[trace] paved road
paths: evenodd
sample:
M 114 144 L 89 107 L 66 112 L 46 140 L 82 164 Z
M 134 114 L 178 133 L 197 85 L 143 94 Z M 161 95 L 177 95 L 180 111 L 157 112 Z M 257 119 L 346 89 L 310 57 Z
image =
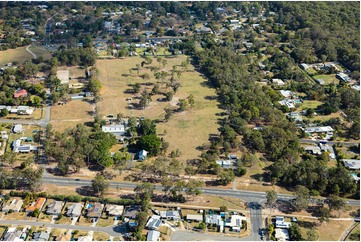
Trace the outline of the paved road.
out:
M 180 231 L 176 231 L 172 233 L 170 240 L 173 241 L 250 241 L 248 236 L 244 238 L 228 236 L 223 235 L 207 234 L 191 231 L 187 231 L 181 230 Z
M 344 146 L 354 146 L 360 144 L 360 142 L 358 141 L 341 142 L 336 141 L 327 141 L 327 144 L 331 145 L 342 144 Z M 303 143 L 313 143 L 317 144 L 321 141 L 316 140 L 306 139 L 300 139 L 300 142 Z
M 205 188 L 201 189 L 204 195 L 205 194 L 220 196 L 226 196 L 239 198 L 247 202 L 257 202 L 261 203 L 266 201 L 266 192 L 260 192 L 240 190 L 225 189 L 213 188 Z M 55 184 L 61 186 L 91 186 L 91 180 L 71 178 L 67 177 L 59 177 L 53 176 L 51 177 L 43 177 L 42 181 L 46 184 Z M 110 185 L 111 187 L 128 188 L 135 188 L 138 183 L 122 182 L 111 182 Z M 294 195 L 283 194 L 278 194 L 278 199 L 289 200 L 294 198 Z M 347 200 L 350 205 L 359 206 L 359 200 Z M 157 190 L 162 190 L 163 186 L 156 185 L 155 188 Z
M 247 240 L 252 241 L 261 241 L 261 237 L 259 233 L 260 229 L 264 228 L 263 221 L 262 212 L 262 208 L 261 204 L 254 202 L 250 203 L 249 202 L 250 214 L 250 220 L 252 228 L 251 229 L 251 235 L 247 237 L 246 236 Z
M 40 226 L 52 228 L 66 229 L 69 230 L 69 229 L 78 230 L 88 231 L 103 232 L 108 234 L 111 236 L 122 236 L 121 232 L 118 230 L 119 226 L 103 227 L 97 227 L 85 226 L 75 225 L 57 224 L 53 224 L 44 222 L 40 222 L 25 220 L 0 220 L 0 224 L 5 225 L 21 225 Z

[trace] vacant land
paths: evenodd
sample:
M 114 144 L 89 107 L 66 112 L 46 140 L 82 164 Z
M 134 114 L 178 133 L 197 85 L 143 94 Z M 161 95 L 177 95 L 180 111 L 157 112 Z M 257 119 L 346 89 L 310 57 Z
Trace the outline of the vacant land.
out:
M 106 60 L 97 60 L 97 67 L 99 70 L 99 78 L 103 86 L 101 92 L 102 99 L 99 104 L 101 114 L 105 115 L 121 113 L 127 116 L 142 117 L 153 119 L 163 120 L 165 113 L 164 108 L 169 108 L 178 109 L 178 100 L 186 98 L 192 93 L 195 100 L 194 107 L 182 112 L 178 112 L 173 115 L 168 122 L 162 122 L 157 124 L 159 134 L 166 133 L 163 137 L 165 141 L 169 142 L 169 152 L 180 147 L 181 153 L 180 160 L 184 160 L 197 157 L 201 152 L 195 148 L 200 146 L 208 141 L 209 135 L 218 133 L 218 126 L 216 113 L 222 112 L 217 106 L 218 102 L 214 98 L 216 94 L 214 89 L 207 86 L 207 82 L 200 73 L 196 72 L 192 66 L 188 66 L 188 71 L 182 71 L 179 80 L 181 86 L 173 97 L 172 101 L 168 102 L 156 100 L 165 96 L 161 95 L 154 95 L 148 107 L 144 109 L 133 108 L 138 104 L 135 102 L 131 108 L 126 99 L 131 97 L 132 101 L 141 95 L 132 93 L 132 85 L 138 83 L 142 84 L 140 93 L 145 89 L 149 92 L 153 89 L 153 84 L 157 83 L 161 85 L 160 92 L 166 92 L 165 83 L 169 83 L 169 76 L 162 81 L 156 80 L 153 73 L 146 67 L 141 68 L 138 76 L 138 71 L 134 69 L 136 65 L 141 63 L 144 59 L 140 57 L 131 57 L 126 59 Z M 151 66 L 159 67 L 170 74 L 173 65 L 177 66 L 177 70 L 182 70 L 180 64 L 188 58 L 184 55 L 176 58 L 166 58 L 167 62 L 163 69 L 154 57 Z M 140 76 L 147 72 L 151 78 L 145 81 Z M 150 85 L 145 85 L 147 81 Z
M 64 105 L 58 105 L 52 106 L 51 115 L 51 122 L 55 130 L 64 130 L 68 128 L 74 127 L 76 124 L 81 123 L 88 122 L 93 120 L 92 114 L 94 110 L 94 106 L 88 102 L 84 100 L 73 100 Z
M 13 49 L 9 49 L 5 51 L 0 51 L 0 65 L 1 67 L 5 65 L 7 63 L 17 62 L 20 64 L 27 60 L 31 60 L 33 57 L 30 53 L 26 51 L 26 47 L 18 47 L 20 48 Z
M 306 236 L 307 231 L 312 227 L 314 227 L 318 232 L 320 241 L 338 241 L 339 237 L 341 236 L 343 232 L 352 222 L 353 221 L 344 221 L 332 220 L 328 222 L 325 222 L 320 225 L 319 221 L 314 219 L 302 219 L 302 222 L 300 219 L 299 222 L 301 228 L 301 232 L 304 238 L 308 238 Z

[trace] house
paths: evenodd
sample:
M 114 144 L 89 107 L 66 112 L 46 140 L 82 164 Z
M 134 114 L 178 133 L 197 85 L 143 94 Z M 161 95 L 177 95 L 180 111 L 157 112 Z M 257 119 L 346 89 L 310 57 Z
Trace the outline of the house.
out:
M 9 212 L 11 210 L 15 212 L 19 212 L 21 209 L 23 204 L 23 200 L 19 199 L 13 199 L 10 204 L 3 206 L 2 211 L 3 212 Z
M 314 155 L 321 155 L 322 153 L 320 147 L 319 147 L 315 145 L 309 145 L 307 146 L 302 147 L 305 149 L 306 153 L 307 152 Z
M 68 84 L 69 82 L 69 70 L 58 70 L 56 74 L 57 78 L 60 80 L 61 84 Z
M 118 138 L 125 135 L 126 133 L 125 126 L 122 124 L 116 125 L 112 124 L 110 125 L 106 125 L 102 126 L 102 131 L 106 133 L 110 133 L 114 135 Z
M 205 218 L 205 223 L 208 224 L 212 224 L 210 225 L 214 224 L 218 226 L 223 225 L 223 221 L 220 215 L 213 214 L 211 215 L 206 215 Z
M 67 211 L 66 216 L 71 217 L 77 217 L 81 216 L 82 206 L 82 204 L 80 203 L 73 203 L 72 205 L 67 208 Z
M 275 231 L 275 237 L 277 241 L 286 241 L 290 240 L 289 233 L 288 229 L 280 228 L 276 228 Z
M 12 147 L 13 152 L 17 153 L 21 152 L 19 153 L 26 153 L 30 152 L 30 145 L 21 145 L 21 140 L 19 139 L 14 141 L 13 141 L 11 145 Z
M 347 169 L 356 170 L 360 170 L 360 160 L 358 159 L 343 159 L 341 161 L 344 163 L 345 167 L 349 168 Z
M 238 159 L 237 155 L 233 154 L 229 154 L 228 157 L 228 159 L 233 160 L 237 160 Z
M 328 126 L 317 126 L 313 127 L 307 127 L 303 129 L 304 131 L 310 135 L 313 134 L 323 134 L 327 136 L 324 139 L 328 140 L 329 139 L 333 136 L 333 131 L 332 127 Z
M 322 79 L 318 79 L 315 81 L 321 85 L 324 85 L 325 83 L 326 82 Z
M 160 236 L 160 232 L 159 231 L 151 230 L 152 231 L 148 232 L 147 237 L 147 241 L 158 241 Z
M 286 106 L 290 109 L 297 107 L 295 105 L 295 103 L 296 105 L 295 100 L 291 99 L 285 99 L 277 102 L 279 103 L 279 104 L 283 106 Z
M 346 74 L 341 72 L 336 74 L 336 78 L 340 80 L 340 81 L 349 82 L 351 81 L 351 78 Z
M 88 242 L 93 241 L 93 236 L 91 235 L 85 235 L 87 236 L 82 236 L 78 237 L 78 240 L 76 241 L 90 241 Z
M 26 207 L 25 211 L 28 213 L 30 212 L 34 212 L 35 209 L 41 210 L 44 205 L 46 201 L 46 198 L 40 197 L 36 200 L 36 202 L 31 204 L 30 206 Z
M 336 159 L 336 157 L 333 147 L 327 144 L 324 144 L 320 143 L 320 145 L 319 145 L 322 152 L 327 152 L 329 153 L 329 157 L 332 159 Z
M 203 215 L 201 214 L 187 214 L 186 219 L 188 221 L 197 221 L 202 222 L 203 220 Z
M 290 120 L 297 122 L 302 122 L 303 120 L 302 116 L 297 112 L 291 112 L 286 115 Z
M 305 64 L 306 63 L 301 63 L 300 66 L 303 70 L 308 70 L 310 68 L 309 65 Z
M 113 216 L 120 216 L 122 215 L 124 210 L 124 206 L 120 205 L 116 205 L 108 204 L 106 206 L 106 211 L 108 215 Z
M 17 124 L 15 125 L 14 125 L 12 130 L 14 134 L 15 133 L 19 133 L 23 131 L 22 125 L 21 124 Z
M 246 221 L 246 218 L 247 217 L 236 214 L 231 215 L 231 217 L 227 218 L 225 222 L 225 226 L 228 227 L 229 227 L 235 232 L 240 232 L 240 230 L 242 227 L 242 221 Z
M 92 204 L 90 204 L 92 203 L 88 204 L 87 213 L 87 217 L 90 218 L 97 218 L 101 217 L 101 216 L 104 206 L 103 204 L 97 202 Z
M 276 85 L 281 86 L 285 85 L 285 82 L 280 79 L 272 79 L 272 83 Z
M 160 220 L 160 216 L 158 215 L 152 215 L 148 220 L 146 226 L 149 230 L 157 230 L 159 226 L 160 226 L 162 221 Z
M 59 201 L 54 201 L 48 205 L 47 208 L 46 213 L 50 215 L 56 215 L 61 214 L 62 208 L 64 204 L 63 202 Z
M 160 211 L 160 214 L 161 218 L 169 220 L 179 220 L 180 218 L 180 216 L 179 211 L 172 211 L 168 210 L 170 211 Z
M 231 160 L 216 160 L 216 163 L 222 167 L 225 168 L 231 168 L 232 164 L 233 166 L 233 161 Z
M 284 221 L 284 217 L 282 216 L 276 216 L 275 225 L 276 228 L 284 228 L 288 229 L 289 228 L 291 224 L 290 222 L 286 222 Z
M 296 96 L 292 91 L 288 90 L 280 90 L 281 95 L 282 95 L 286 98 L 292 98 Z
M 26 235 L 26 234 L 19 230 L 16 230 L 16 227 L 10 227 L 12 228 L 8 228 L 8 229 L 4 235 L 2 237 L 2 241 L 25 241 Z
M 141 210 L 140 206 L 131 206 L 127 208 L 124 214 L 124 217 L 131 219 L 135 219 L 137 215 Z
M 43 231 L 41 232 L 37 232 L 33 234 L 33 238 L 29 241 L 49 241 L 50 237 L 50 233 L 47 232 L 47 231 Z
M 141 150 L 138 154 L 138 160 L 145 160 L 147 157 L 148 152 L 144 150 Z
M 27 97 L 28 94 L 26 90 L 24 89 L 20 89 L 22 90 L 16 90 L 14 94 L 13 93 L 14 98 L 25 97 Z

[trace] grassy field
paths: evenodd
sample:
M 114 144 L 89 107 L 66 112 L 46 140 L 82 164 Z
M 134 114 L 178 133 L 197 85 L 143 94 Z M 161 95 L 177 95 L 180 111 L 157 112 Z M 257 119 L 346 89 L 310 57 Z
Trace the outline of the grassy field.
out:
M 51 111 L 51 122 L 55 130 L 64 130 L 67 128 L 74 127 L 78 123 L 82 123 L 94 120 L 91 114 L 93 110 L 93 106 L 84 100 L 74 100 L 69 102 L 65 105 L 58 105 L 52 106 Z
M 309 229 L 310 225 L 316 229 L 318 233 L 319 237 L 318 241 L 338 241 L 339 237 L 341 236 L 343 232 L 352 222 L 353 221 L 342 221 L 332 220 L 328 222 L 325 222 L 320 225 L 318 220 L 312 219 L 303 219 L 298 222 L 304 225 L 299 227 L 301 227 L 301 232 L 304 238 L 306 238 L 306 234 Z M 301 223 L 304 222 L 306 223 Z
M 181 86 L 170 102 L 166 102 L 156 101 L 164 95 L 154 95 L 148 107 L 143 110 L 137 109 L 128 109 L 127 97 L 133 99 L 140 94 L 125 93 L 126 90 L 132 88 L 130 85 L 137 83 L 146 83 L 141 77 L 138 77 L 136 69 L 132 71 L 132 76 L 129 76 L 129 70 L 135 67 L 144 60 L 140 57 L 131 57 L 131 58 L 111 60 L 98 60 L 97 65 L 99 72 L 99 78 L 103 86 L 101 92 L 102 99 L 99 104 L 102 115 L 122 113 L 127 116 L 142 117 L 164 120 L 164 108 L 177 108 L 178 100 L 188 97 L 191 93 L 195 98 L 195 103 L 194 107 L 184 112 L 174 114 L 167 123 L 160 123 L 157 125 L 158 133 L 162 134 L 166 130 L 164 138 L 170 145 L 168 150 L 171 151 L 180 148 L 182 153 L 179 159 L 184 160 L 197 157 L 201 152 L 195 149 L 201 145 L 208 141 L 209 134 L 218 133 L 218 126 L 216 113 L 222 112 L 217 106 L 217 101 L 207 97 L 213 97 L 216 95 L 215 90 L 205 85 L 206 81 L 203 77 L 190 66 L 188 72 L 182 72 L 180 79 Z M 181 70 L 180 64 L 186 59 L 186 56 L 180 56 L 176 58 L 168 58 L 164 70 L 169 72 L 175 64 L 178 70 Z M 139 75 L 147 73 L 152 77 L 146 81 L 153 84 L 159 81 L 154 78 L 153 73 L 147 68 L 143 68 L 139 71 Z M 142 85 L 140 90 L 146 89 L 150 92 L 153 86 Z M 153 58 L 152 66 L 159 66 L 158 62 Z M 161 85 L 161 91 L 167 91 L 165 85 Z M 164 82 L 169 82 L 169 76 Z M 121 76 L 125 73 L 127 76 Z M 181 131 L 182 135 L 178 135 Z
M 336 74 L 332 74 L 326 75 L 326 74 L 324 75 L 316 75 L 313 77 L 317 80 L 318 79 L 323 79 L 325 83 L 324 84 L 324 85 L 328 85 L 332 83 L 337 84 L 335 85 L 339 84 L 339 80 L 336 78 Z
M 316 100 L 304 100 L 303 102 L 298 109 L 300 110 L 304 110 L 310 108 L 316 109 L 318 106 L 323 104 L 324 103 Z
M 33 46 L 29 47 L 29 50 L 33 52 L 33 53 L 38 56 L 36 57 L 40 57 L 40 56 L 45 60 L 49 60 L 52 56 L 52 54 L 47 50 L 43 47 L 37 46 Z
M 0 51 L 0 67 L 4 66 L 6 63 L 10 63 L 16 61 L 20 64 L 27 60 L 31 60 L 33 57 L 31 54 L 26 51 L 26 47 L 18 47 L 20 48 L 13 49 L 9 49 L 5 51 Z

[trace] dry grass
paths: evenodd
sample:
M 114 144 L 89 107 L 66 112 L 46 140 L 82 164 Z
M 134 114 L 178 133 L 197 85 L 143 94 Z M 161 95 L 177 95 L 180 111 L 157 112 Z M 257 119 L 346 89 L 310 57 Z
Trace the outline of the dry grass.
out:
M 184 112 L 174 114 L 167 123 L 160 123 L 157 125 L 159 133 L 167 132 L 163 139 L 170 144 L 168 151 L 170 151 L 180 148 L 182 153 L 180 160 L 184 160 L 197 157 L 201 152 L 195 149 L 209 140 L 209 134 L 218 133 L 218 126 L 216 113 L 221 112 L 217 105 L 217 101 L 205 99 L 205 97 L 212 97 L 216 95 L 215 90 L 205 85 L 206 80 L 190 66 L 188 72 L 182 72 L 180 79 L 181 86 L 171 102 L 158 102 L 156 98 L 165 97 L 162 95 L 156 95 L 152 97 L 152 101 L 148 107 L 143 110 L 135 109 L 128 109 L 127 98 L 133 98 L 140 94 L 124 93 L 124 91 L 132 88 L 129 85 L 137 83 L 144 83 L 145 81 L 138 77 L 136 71 L 132 70 L 132 76 L 122 76 L 122 74 L 129 74 L 129 69 L 134 68 L 144 60 L 139 57 L 133 57 L 120 60 L 97 60 L 97 66 L 100 71 L 99 78 L 103 86 L 101 93 L 103 99 L 99 105 L 102 115 L 122 113 L 127 116 L 143 117 L 153 119 L 164 120 L 164 108 L 169 107 L 177 108 L 177 100 L 188 97 L 191 93 L 195 98 L 195 103 L 194 107 Z M 170 73 L 173 65 L 177 65 L 178 70 L 181 70 L 180 64 L 186 59 L 186 56 L 179 56 L 179 57 L 166 59 L 168 62 L 164 69 Z M 142 68 L 139 74 L 147 73 L 152 77 L 146 82 L 153 83 L 158 82 L 148 68 Z M 150 90 L 154 87 L 142 85 L 141 90 L 146 89 Z M 153 60 L 152 66 L 159 66 L 155 58 Z M 166 91 L 165 85 L 161 85 L 161 91 Z
M 317 231 L 319 235 L 319 241 L 338 241 L 339 238 L 342 234 L 352 222 L 353 221 L 340 221 L 334 220 L 327 222 L 325 222 L 320 225 L 319 221 L 314 219 L 304 219 L 300 220 L 299 218 L 299 221 L 303 221 L 316 223 L 318 225 L 314 227 Z M 301 232 L 304 238 L 306 238 L 306 234 L 308 230 L 307 228 L 301 227 Z
M 109 239 L 109 235 L 105 233 L 101 232 L 94 232 L 93 239 L 95 241 L 107 241 Z
M 1 67 L 5 65 L 6 63 L 10 63 L 16 61 L 20 64 L 27 60 L 31 60 L 33 57 L 31 54 L 26 51 L 26 47 L 18 47 L 20 48 L 13 49 L 9 49 L 5 51 L 0 51 L 0 65 Z
M 1 238 L 3 234 L 7 228 L 8 227 L 3 226 L 0 226 L 0 238 Z
M 17 212 L 15 213 L 16 212 L 8 214 L 3 218 L 6 220 L 36 220 L 36 218 L 32 217 L 28 217 L 25 212 Z
M 65 105 L 56 105 L 51 108 L 51 122 L 55 130 L 63 131 L 67 128 L 73 127 L 77 124 L 86 122 L 93 121 L 93 117 L 91 115 L 92 110 L 93 112 L 93 107 L 87 102 L 83 100 L 74 100 L 69 102 Z
M 91 219 L 86 218 L 83 216 L 82 215 L 79 219 L 79 221 L 75 224 L 78 225 L 87 226 L 91 226 L 92 224 Z
M 325 83 L 324 85 L 328 85 L 332 83 L 333 83 L 337 85 L 339 84 L 339 80 L 336 78 L 336 74 L 332 74 L 328 75 L 327 74 L 323 75 L 316 75 L 313 77 L 317 80 L 318 79 L 323 79 Z
M 104 227 L 113 226 L 114 222 L 114 217 L 110 217 L 110 216 L 107 218 L 103 218 L 103 217 L 98 219 L 97 226 L 102 227 Z

